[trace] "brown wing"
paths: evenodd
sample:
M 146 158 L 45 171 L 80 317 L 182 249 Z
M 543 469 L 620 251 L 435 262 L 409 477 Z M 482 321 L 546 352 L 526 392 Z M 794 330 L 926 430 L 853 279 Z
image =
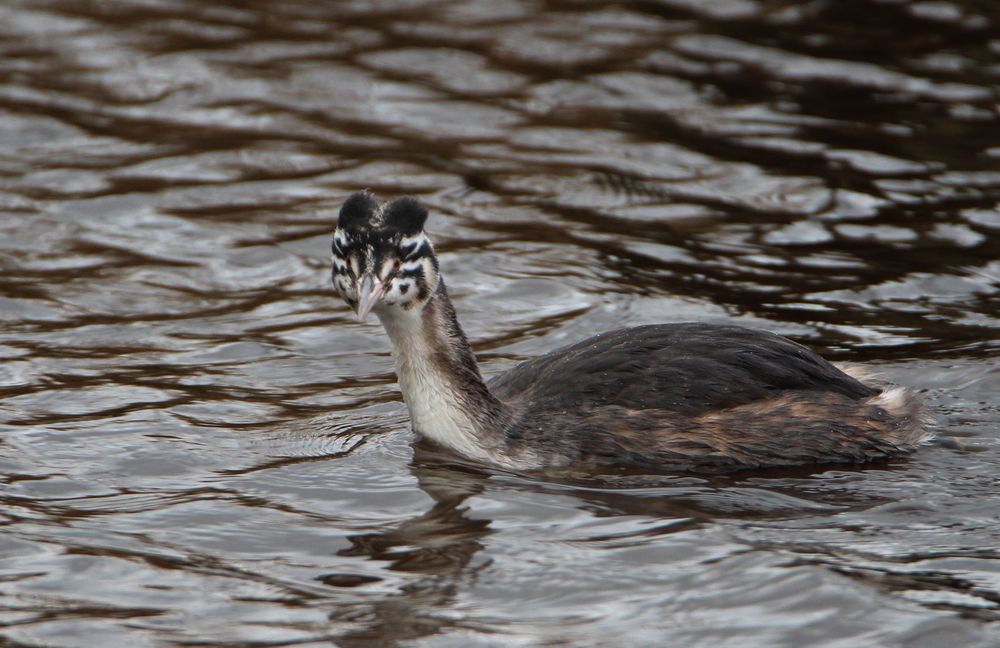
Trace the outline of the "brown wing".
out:
M 489 387 L 501 400 L 520 400 L 534 411 L 578 411 L 615 406 L 636 410 L 657 410 L 692 418 L 740 405 L 773 398 L 791 390 L 826 392 L 857 400 L 875 395 L 878 391 L 850 377 L 805 347 L 780 336 L 763 331 L 736 327 L 692 323 L 643 326 L 606 333 L 521 364 L 491 381 Z

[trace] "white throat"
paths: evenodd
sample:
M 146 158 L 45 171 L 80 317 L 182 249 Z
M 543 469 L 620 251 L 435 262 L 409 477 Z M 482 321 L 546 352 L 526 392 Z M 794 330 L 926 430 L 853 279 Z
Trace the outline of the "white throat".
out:
M 398 381 L 415 431 L 438 444 L 472 458 L 490 459 L 491 455 L 479 440 L 475 419 L 463 407 L 462 393 L 440 358 L 440 348 L 436 345 L 439 328 L 432 326 L 440 322 L 428 321 L 422 308 L 407 311 L 397 308 L 388 307 L 375 310 L 391 341 Z M 425 314 L 432 318 L 440 313 L 432 312 Z M 433 309 L 433 303 L 424 307 Z

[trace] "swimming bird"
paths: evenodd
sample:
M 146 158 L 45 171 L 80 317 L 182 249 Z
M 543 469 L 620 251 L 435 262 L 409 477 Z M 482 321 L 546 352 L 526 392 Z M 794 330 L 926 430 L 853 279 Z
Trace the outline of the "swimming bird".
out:
M 804 346 L 776 334 L 738 326 L 689 323 L 646 325 L 606 332 L 524 362 L 488 381 L 484 380 L 447 291 L 433 246 L 425 230 L 428 211 L 418 200 L 406 197 L 382 204 L 367 191 L 352 194 L 342 205 L 332 242 L 333 284 L 339 294 L 363 321 L 372 312 L 380 319 L 391 343 L 397 377 L 415 431 L 427 440 L 472 460 L 518 470 L 633 468 L 670 471 L 717 471 L 829 463 L 857 463 L 910 453 L 930 436 L 920 402 L 909 389 L 877 383 L 857 369 L 841 370 Z

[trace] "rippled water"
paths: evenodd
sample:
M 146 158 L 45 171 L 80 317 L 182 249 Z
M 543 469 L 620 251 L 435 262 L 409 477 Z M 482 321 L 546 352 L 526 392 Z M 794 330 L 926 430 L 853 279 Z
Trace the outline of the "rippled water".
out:
M 0 7 L 0 525 L 0 640 L 11 646 L 1000 646 L 1000 297 L 1000 12 L 991 1 L 759 0 L 576 2 L 14 0 Z M 947 440 L 908 459 L 879 465 L 731 475 L 541 480 L 470 468 L 413 445 L 381 328 L 357 323 L 328 286 L 328 238 L 339 203 L 366 186 L 385 196 L 419 194 L 433 209 L 431 225 L 459 313 L 489 375 L 532 355 L 603 329 L 657 321 L 734 321 L 791 335 L 837 360 L 869 362 L 894 380 L 922 388 Z

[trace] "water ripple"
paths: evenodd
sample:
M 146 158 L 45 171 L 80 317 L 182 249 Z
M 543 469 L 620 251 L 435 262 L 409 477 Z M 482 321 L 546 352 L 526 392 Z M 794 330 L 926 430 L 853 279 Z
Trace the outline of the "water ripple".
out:
M 995 496 L 1000 453 L 997 433 L 1000 193 L 995 12 L 976 2 L 789 2 L 675 0 L 538 4 L 514 2 L 245 2 L 17 0 L 0 7 L 0 520 L 0 638 L 11 645 L 575 645 L 994 645 L 1000 613 Z M 723 477 L 565 474 L 540 480 L 481 469 L 411 442 L 385 339 L 377 327 L 357 323 L 328 287 L 328 235 L 343 198 L 363 188 L 423 197 L 451 293 L 487 374 L 599 330 L 666 320 L 735 321 L 792 335 L 837 360 L 870 362 L 891 379 L 921 387 L 946 439 L 908 460 L 857 469 L 805 469 Z

